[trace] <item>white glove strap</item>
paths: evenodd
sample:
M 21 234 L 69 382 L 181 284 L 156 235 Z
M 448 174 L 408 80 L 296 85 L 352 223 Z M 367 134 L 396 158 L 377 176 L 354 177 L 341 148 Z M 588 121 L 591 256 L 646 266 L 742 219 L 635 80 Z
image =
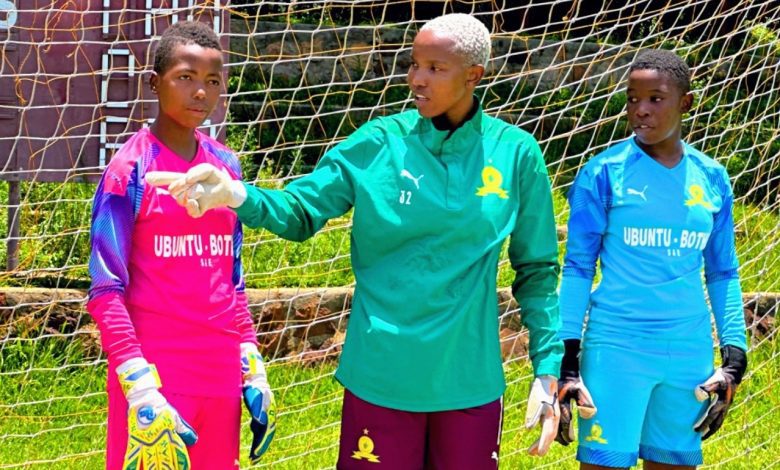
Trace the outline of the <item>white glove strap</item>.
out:
M 241 352 L 242 374 L 245 382 L 252 381 L 259 384 L 261 382 L 267 384 L 267 377 L 262 358 L 255 344 L 253 343 L 240 343 Z
M 267 380 L 267 376 L 262 358 L 254 343 L 241 343 L 242 369 L 244 385 L 253 387 L 261 391 L 264 397 L 263 402 L 263 410 L 267 411 L 273 398 L 273 394 Z
M 128 398 L 137 396 L 145 392 L 161 388 L 161 382 L 156 368 L 153 364 L 149 364 L 144 358 L 135 358 L 125 361 L 116 368 L 117 375 L 124 394 Z

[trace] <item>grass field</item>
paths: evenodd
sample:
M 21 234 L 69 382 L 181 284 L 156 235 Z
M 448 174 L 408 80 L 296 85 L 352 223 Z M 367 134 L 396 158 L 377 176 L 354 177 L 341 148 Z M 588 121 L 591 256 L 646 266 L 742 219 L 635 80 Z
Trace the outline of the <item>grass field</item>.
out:
M 35 202 L 22 205 L 22 237 L 19 256 L 21 270 L 36 274 L 29 279 L 16 277 L 0 272 L 0 285 L 23 285 L 31 283 L 38 286 L 85 287 L 90 283 L 88 273 L 90 208 L 95 186 L 87 184 L 23 183 L 22 192 L 26 200 Z M 266 231 L 245 229 L 243 260 L 247 287 L 253 288 L 308 287 L 331 287 L 352 285 L 355 281 L 350 266 L 350 213 L 331 221 L 315 237 L 302 243 L 282 240 Z M 776 209 L 767 209 L 737 202 L 734 208 L 734 218 L 737 235 L 737 250 L 742 264 L 740 270 L 743 292 L 779 292 L 780 288 L 780 218 Z M 564 227 L 569 219 L 564 190 L 557 188 L 553 193 L 556 221 L 559 227 Z M 498 276 L 498 286 L 510 286 L 514 276 L 504 250 Z M 0 181 L 0 200 L 7 200 L 8 185 Z M 0 233 L 6 233 L 6 216 L 0 209 Z M 0 245 L 0 265 L 5 265 L 5 247 Z M 565 246 L 560 242 L 559 249 L 562 261 Z
M 104 456 L 106 397 L 103 391 L 105 364 L 101 361 L 90 362 L 80 355 L 76 347 L 63 347 L 61 340 L 6 344 L 0 367 L 0 469 L 102 469 Z M 341 388 L 332 377 L 333 363 L 316 366 L 275 363 L 270 366 L 269 373 L 280 409 L 277 437 L 271 449 L 258 468 L 297 469 L 333 468 L 338 441 Z M 780 377 L 780 342 L 776 334 L 774 338 L 755 343 L 750 358 L 750 371 L 738 393 L 737 400 L 723 429 L 705 445 L 705 463 L 718 468 L 755 469 L 780 465 L 780 428 L 774 426 L 780 419 L 780 396 L 774 388 Z M 505 417 L 501 461 L 501 468 L 577 468 L 573 459 L 574 447 L 565 448 L 555 444 L 550 454 L 540 459 L 528 457 L 524 451 L 535 438 L 536 431 L 527 433 L 522 426 L 530 369 L 528 361 L 518 360 L 505 365 L 509 386 L 505 396 Z M 250 468 L 246 459 L 249 434 L 242 434 L 242 468 Z M 19 368 L 20 361 L 35 364 L 34 368 Z

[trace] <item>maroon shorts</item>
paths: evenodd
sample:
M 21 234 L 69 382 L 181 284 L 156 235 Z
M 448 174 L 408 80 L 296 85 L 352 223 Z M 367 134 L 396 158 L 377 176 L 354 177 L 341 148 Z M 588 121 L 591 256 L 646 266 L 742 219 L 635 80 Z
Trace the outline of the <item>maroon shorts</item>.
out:
M 343 403 L 339 455 L 337 466 L 339 470 L 362 469 L 399 469 L 408 470 L 429 469 L 466 470 L 497 469 L 503 410 L 502 399 L 472 408 L 435 412 L 411 412 L 392 409 L 371 404 L 355 396 L 349 390 L 345 390 Z

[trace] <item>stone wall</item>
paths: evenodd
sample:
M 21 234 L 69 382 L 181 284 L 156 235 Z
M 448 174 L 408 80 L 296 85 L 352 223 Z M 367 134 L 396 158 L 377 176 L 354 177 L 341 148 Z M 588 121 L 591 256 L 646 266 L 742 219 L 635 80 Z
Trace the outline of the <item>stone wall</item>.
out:
M 304 363 L 316 363 L 337 358 L 345 335 L 352 298 L 352 288 L 323 288 L 319 289 L 275 289 L 271 290 L 247 289 L 251 310 L 258 328 L 258 338 L 264 355 Z M 100 355 L 99 332 L 84 308 L 87 291 L 75 289 L 1 288 L 0 293 L 0 338 L 7 342 L 19 338 L 37 339 L 49 335 L 63 337 L 81 343 L 85 358 L 95 358 Z M 774 334 L 776 317 L 780 304 L 780 294 L 748 293 L 744 295 L 746 325 L 755 340 Z M 518 315 L 512 313 L 502 316 L 500 331 L 502 352 L 505 359 L 527 357 L 527 332 L 520 324 Z M 508 288 L 498 291 L 499 304 L 496 315 L 517 311 L 517 307 Z

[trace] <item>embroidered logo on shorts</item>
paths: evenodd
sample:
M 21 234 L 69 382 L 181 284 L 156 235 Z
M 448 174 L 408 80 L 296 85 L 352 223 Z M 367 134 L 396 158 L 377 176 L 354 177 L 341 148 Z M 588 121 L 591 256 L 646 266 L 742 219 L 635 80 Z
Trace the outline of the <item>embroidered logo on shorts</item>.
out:
M 589 442 L 594 442 L 602 444 L 606 444 L 609 442 L 604 438 L 602 436 L 603 432 L 603 428 L 597 423 L 599 422 L 595 422 L 591 427 L 590 431 L 590 435 L 584 439 Z
M 358 460 L 366 460 L 373 463 L 380 463 L 379 456 L 374 454 L 373 455 L 374 446 L 374 442 L 368 435 L 369 431 L 364 428 L 363 435 L 358 440 L 358 451 L 353 451 L 352 458 Z

